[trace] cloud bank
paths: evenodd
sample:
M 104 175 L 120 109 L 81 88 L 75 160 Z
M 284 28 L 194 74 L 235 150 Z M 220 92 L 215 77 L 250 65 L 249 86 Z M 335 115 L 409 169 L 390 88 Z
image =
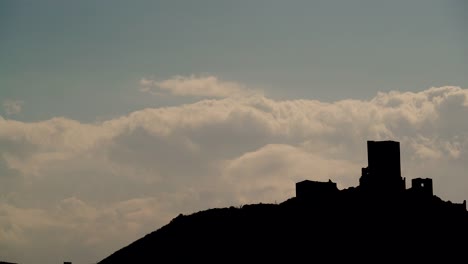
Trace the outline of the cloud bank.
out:
M 242 85 L 232 82 L 223 81 L 214 76 L 198 76 L 192 75 L 190 76 L 175 76 L 169 79 L 160 81 L 151 79 L 143 78 L 140 81 L 140 91 L 155 94 L 161 94 L 168 93 L 177 96 L 184 96 L 207 97 L 220 98 L 242 96 L 247 96 L 260 92 L 255 90 L 249 89 Z
M 397 140 L 401 142 L 402 173 L 407 180 L 418 177 L 432 177 L 434 182 L 435 193 L 444 199 L 459 202 L 468 198 L 468 178 L 465 171 L 468 158 L 468 90 L 457 87 L 437 87 L 418 92 L 398 92 L 380 93 L 370 100 L 343 100 L 330 103 L 313 100 L 296 100 L 278 101 L 256 93 L 240 96 L 245 89 L 240 84 L 220 82 L 216 77 L 198 78 L 190 76 L 157 82 L 157 86 L 175 95 L 216 97 L 178 106 L 139 110 L 121 117 L 96 123 L 84 123 L 64 118 L 58 118 L 37 122 L 21 122 L 0 117 L 0 238 L 0 255 L 7 260 L 22 262 L 93 262 L 101 259 L 138 238 L 162 226 L 180 213 L 188 214 L 203 209 L 260 202 L 281 202 L 294 195 L 294 183 L 303 179 L 334 180 L 340 188 L 358 185 L 361 167 L 367 166 L 366 140 Z M 154 81 L 145 79 L 153 89 L 156 85 Z

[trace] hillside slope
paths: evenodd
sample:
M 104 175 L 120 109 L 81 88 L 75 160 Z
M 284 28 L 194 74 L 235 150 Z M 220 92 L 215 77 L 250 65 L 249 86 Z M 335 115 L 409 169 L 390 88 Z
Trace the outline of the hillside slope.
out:
M 101 261 L 100 264 L 117 263 L 160 263 L 188 261 L 194 262 L 267 261 L 285 260 L 289 263 L 295 260 L 318 259 L 328 262 L 347 260 L 361 260 L 374 261 L 413 259 L 421 261 L 441 257 L 445 260 L 465 258 L 468 247 L 468 215 L 465 208 L 442 200 L 435 195 L 422 199 L 407 193 L 391 196 L 365 195 L 353 189 L 346 189 L 332 196 L 323 196 L 306 199 L 292 198 L 280 204 L 259 204 L 247 205 L 240 208 L 221 208 L 202 211 L 187 216 L 179 215 L 167 225 L 123 248 Z

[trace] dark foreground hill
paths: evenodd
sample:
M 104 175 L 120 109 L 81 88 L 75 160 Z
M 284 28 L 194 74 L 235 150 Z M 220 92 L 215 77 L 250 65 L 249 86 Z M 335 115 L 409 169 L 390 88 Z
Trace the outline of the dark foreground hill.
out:
M 174 219 L 167 225 L 116 252 L 99 263 L 158 263 L 201 262 L 222 263 L 234 261 L 250 262 L 255 260 L 263 262 L 285 260 L 289 263 L 295 260 L 311 260 L 305 262 L 324 262 L 372 260 L 379 262 L 390 260 L 416 259 L 420 261 L 443 257 L 445 264 L 457 259 L 466 264 L 468 249 L 468 216 L 465 208 L 443 201 L 435 196 L 425 199 L 421 199 L 405 194 L 390 198 L 384 197 L 357 195 L 352 190 L 342 191 L 334 199 L 310 200 L 292 198 L 280 204 L 260 204 L 248 205 L 238 208 L 211 209 L 186 216 L 180 215 Z
M 458 204 L 443 200 L 433 194 L 432 179 L 415 178 L 411 181 L 412 187 L 406 190 L 406 179 L 401 177 L 399 143 L 394 141 L 368 141 L 368 167 L 362 169 L 359 186 L 338 191 L 336 183 L 329 182 L 304 181 L 296 183 L 296 197 L 279 204 L 258 204 L 202 211 L 187 216 L 179 215 L 167 225 L 123 248 L 101 261 L 100 264 L 119 263 L 223 263 L 240 262 L 244 263 L 259 262 L 313 263 L 358 262 L 387 263 L 391 262 L 402 263 L 412 262 L 417 263 L 468 263 L 468 215 L 465 202 Z

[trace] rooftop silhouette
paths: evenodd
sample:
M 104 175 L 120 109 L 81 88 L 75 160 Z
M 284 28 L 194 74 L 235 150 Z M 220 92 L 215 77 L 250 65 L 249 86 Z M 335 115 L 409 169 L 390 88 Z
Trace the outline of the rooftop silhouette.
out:
M 412 179 L 410 188 L 406 188 L 406 180 L 401 176 L 400 157 L 400 143 L 395 141 L 367 141 L 368 166 L 363 168 L 358 186 L 339 190 L 336 183 L 330 180 L 325 182 L 306 180 L 296 183 L 296 196 L 278 204 L 254 204 L 235 207 L 210 209 L 189 215 L 179 215 L 168 224 L 121 249 L 98 263 L 131 263 L 197 261 L 216 263 L 229 261 L 258 262 L 287 260 L 287 263 L 306 260 L 324 262 L 349 261 L 370 261 L 374 262 L 412 260 L 419 262 L 432 260 L 436 257 L 443 257 L 445 263 L 452 260 L 466 259 L 465 253 L 468 246 L 468 214 L 466 210 L 466 201 L 459 203 L 445 201 L 434 195 L 432 179 L 426 178 L 418 178 Z

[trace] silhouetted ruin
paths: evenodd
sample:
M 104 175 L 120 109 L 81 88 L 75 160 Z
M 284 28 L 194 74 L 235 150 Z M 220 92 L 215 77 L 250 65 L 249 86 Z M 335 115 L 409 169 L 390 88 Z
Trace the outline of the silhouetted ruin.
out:
M 353 190 L 367 196 L 371 195 L 375 198 L 384 199 L 393 199 L 397 195 L 402 195 L 406 192 L 414 198 L 423 199 L 429 199 L 434 196 L 432 179 L 428 178 L 416 178 L 411 180 L 411 189 L 406 189 L 406 179 L 401 177 L 400 147 L 399 142 L 393 141 L 367 141 L 368 159 L 368 167 L 362 168 L 362 173 L 359 182 L 359 186 Z M 296 183 L 296 197 L 300 199 L 313 199 L 322 198 L 332 199 L 337 195 L 339 191 L 336 184 L 330 180 L 327 182 L 306 180 Z M 452 204 L 466 210 L 466 200 L 461 204 Z M 344 190 L 345 192 L 350 190 Z
M 400 155 L 400 149 L 399 142 L 391 141 L 367 141 L 368 161 L 368 167 L 362 169 L 362 174 L 359 181 L 360 183 L 359 187 L 364 191 L 373 192 L 382 194 L 396 193 L 405 190 L 405 178 L 401 178 Z
M 412 191 L 417 195 L 427 197 L 432 197 L 433 195 L 433 188 L 432 179 L 428 178 L 423 179 L 421 178 L 416 178 L 412 180 L 412 184 L 411 191 Z
M 330 197 L 338 192 L 337 184 L 330 180 L 327 182 L 321 182 L 306 180 L 296 183 L 296 197 L 307 199 L 312 199 L 318 197 L 326 197 L 326 196 Z
M 367 141 L 368 167 L 363 168 L 358 186 L 340 190 L 333 181 L 322 182 L 307 180 L 296 182 L 296 196 L 278 204 L 255 204 L 236 207 L 210 209 L 189 215 L 179 215 L 168 224 L 110 255 L 99 263 L 199 262 L 214 263 L 237 261 L 242 262 L 257 262 L 284 261 L 288 263 L 307 260 L 321 262 L 354 261 L 365 262 L 390 262 L 413 261 L 421 263 L 443 258 L 442 262 L 467 262 L 465 253 L 468 246 L 468 214 L 465 201 L 459 204 L 443 200 L 433 194 L 432 178 L 416 178 L 411 181 L 411 188 L 406 189 L 405 180 L 401 175 L 399 142 L 391 141 Z

